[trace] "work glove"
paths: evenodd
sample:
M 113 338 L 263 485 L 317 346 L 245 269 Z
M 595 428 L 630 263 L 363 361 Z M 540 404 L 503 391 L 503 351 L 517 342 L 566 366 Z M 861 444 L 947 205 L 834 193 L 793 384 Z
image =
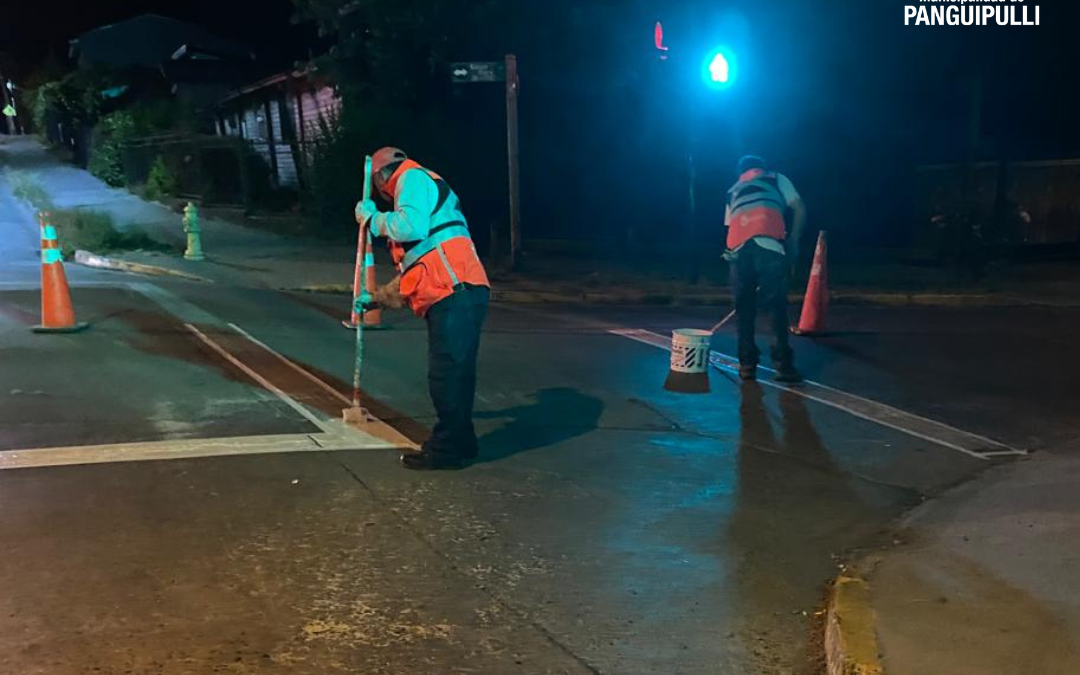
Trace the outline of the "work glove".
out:
M 400 309 L 405 306 L 406 302 L 400 291 L 401 276 L 398 276 L 386 284 L 376 289 L 374 293 L 369 293 L 365 288 L 361 293 L 360 297 L 354 299 L 354 311 L 359 314 L 378 309 Z
M 370 227 L 372 218 L 379 213 L 374 201 L 370 199 L 358 202 L 355 209 L 355 215 L 357 223 L 362 227 Z
M 359 297 L 354 298 L 353 309 L 354 312 L 361 315 L 366 312 L 381 308 L 381 306 L 366 289 L 361 291 L 361 293 Z
M 374 301 L 379 304 L 382 308 L 391 309 L 399 309 L 405 306 L 406 302 L 400 291 L 401 276 L 397 276 L 391 281 L 377 289 L 374 293 Z

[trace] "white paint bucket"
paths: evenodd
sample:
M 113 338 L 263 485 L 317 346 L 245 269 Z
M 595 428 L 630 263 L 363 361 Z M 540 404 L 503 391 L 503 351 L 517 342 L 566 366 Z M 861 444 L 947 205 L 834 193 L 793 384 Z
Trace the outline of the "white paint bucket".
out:
M 673 331 L 671 355 L 671 371 L 676 373 L 699 374 L 707 372 L 712 333 L 710 331 L 694 329 L 678 329 Z

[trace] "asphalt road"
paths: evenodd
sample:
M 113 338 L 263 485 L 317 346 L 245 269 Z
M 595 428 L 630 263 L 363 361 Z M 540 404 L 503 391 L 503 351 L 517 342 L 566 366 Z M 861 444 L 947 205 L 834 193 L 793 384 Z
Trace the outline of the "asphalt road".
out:
M 0 670 L 15 672 L 283 672 L 770 673 L 815 672 L 815 610 L 846 552 L 871 544 L 897 514 L 991 464 L 770 386 L 742 385 L 714 371 L 712 395 L 691 398 L 662 391 L 668 358 L 662 350 L 609 333 L 597 320 L 641 329 L 704 324 L 721 309 L 683 315 L 652 310 L 589 312 L 495 307 L 485 339 L 478 399 L 482 459 L 456 475 L 415 475 L 398 468 L 390 451 L 320 452 L 0 471 L 0 538 L 6 551 L 0 577 L 13 592 L 3 601 Z M 46 445 L 177 439 L 177 425 L 153 424 L 154 391 L 171 402 L 171 420 L 190 423 L 189 436 L 303 433 L 308 423 L 254 381 L 198 345 L 183 325 L 195 311 L 240 328 L 341 392 L 348 390 L 352 341 L 338 323 L 347 299 L 172 283 L 164 286 L 165 305 L 123 289 L 75 289 L 82 316 L 95 324 L 87 334 L 25 346 L 5 372 L 44 373 L 40 389 L 48 392 L 65 349 L 92 349 L 99 382 L 112 372 L 108 395 L 93 387 L 72 387 L 64 406 L 89 420 L 130 417 L 130 431 L 108 439 L 71 426 L 18 436 L 21 450 Z M 1068 384 L 1031 399 L 1040 389 L 1003 372 L 1005 406 L 980 419 L 966 402 L 983 384 L 954 377 L 939 383 L 931 400 L 912 363 L 963 372 L 956 340 L 969 315 L 911 313 L 910 325 L 877 309 L 837 313 L 859 323 L 856 334 L 797 344 L 803 366 L 816 379 L 930 415 L 1008 441 L 1025 438 L 1025 426 L 1007 421 L 1016 406 L 1040 410 L 1048 441 L 1067 436 L 1068 421 L 1053 400 Z M 423 325 L 395 314 L 393 330 L 369 334 L 364 386 L 379 417 L 417 439 L 433 418 L 425 390 Z M 889 368 L 843 354 L 836 345 L 867 346 L 908 359 Z M 0 299 L 8 314 L 29 311 L 26 293 L 4 292 Z M 309 399 L 286 387 L 312 411 L 329 419 L 337 402 Z M 0 340 L 31 340 L 12 324 Z M 263 371 L 268 365 L 228 344 L 246 362 Z M 1050 322 L 1064 330 L 1076 317 L 1063 312 Z M 208 401 L 240 401 L 230 410 Z M 1026 353 L 1051 357 L 1046 346 Z
M 723 311 L 493 307 L 483 347 L 477 413 L 482 459 L 464 472 L 432 475 L 402 471 L 393 451 L 363 448 L 363 439 L 334 436 L 333 422 L 350 381 L 352 335 L 340 327 L 348 299 L 107 276 L 73 276 L 76 308 L 92 329 L 78 336 L 32 336 L 35 301 L 26 272 L 13 271 L 0 288 L 1 466 L 47 456 L 54 465 L 0 472 L 0 672 L 67 674 L 340 673 L 490 673 L 745 674 L 816 673 L 820 666 L 817 618 L 825 585 L 852 551 L 873 544 L 902 512 L 995 463 L 778 387 L 740 383 L 717 370 L 709 396 L 680 396 L 661 389 L 668 365 L 665 351 L 609 331 L 710 325 Z M 1080 362 L 1067 348 L 1080 331 L 1080 313 L 1064 311 L 926 311 L 847 309 L 832 314 L 837 335 L 796 345 L 800 365 L 814 380 L 1019 447 L 1052 450 L 1078 436 L 1070 420 Z M 366 335 L 365 400 L 380 419 L 416 441 L 434 417 L 426 395 L 423 324 L 396 313 L 391 330 Z M 715 347 L 730 351 L 732 335 L 724 333 Z

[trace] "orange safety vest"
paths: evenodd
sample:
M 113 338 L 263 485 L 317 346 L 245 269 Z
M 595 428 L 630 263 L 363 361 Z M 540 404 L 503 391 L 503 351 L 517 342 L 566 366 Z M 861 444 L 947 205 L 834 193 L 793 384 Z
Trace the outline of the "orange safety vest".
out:
M 391 254 L 402 275 L 400 292 L 416 315 L 422 318 L 433 305 L 450 296 L 463 284 L 490 287 L 490 283 L 476 251 L 460 208 L 454 208 L 439 222 L 434 221 L 426 239 L 414 242 L 389 241 Z M 439 190 L 439 199 L 431 215 L 435 216 L 451 198 L 457 203 L 457 198 L 444 180 L 437 174 L 422 167 L 414 161 L 406 159 L 387 182 L 387 189 L 395 195 L 398 182 L 407 171 L 418 170 L 425 172 L 436 184 Z
M 727 238 L 727 249 L 736 250 L 752 238 L 759 236 L 765 236 L 781 241 L 786 239 L 785 211 L 787 207 L 778 182 L 776 174 L 759 169 L 753 169 L 740 176 L 739 181 L 729 190 L 727 203 L 730 210 L 729 228 Z

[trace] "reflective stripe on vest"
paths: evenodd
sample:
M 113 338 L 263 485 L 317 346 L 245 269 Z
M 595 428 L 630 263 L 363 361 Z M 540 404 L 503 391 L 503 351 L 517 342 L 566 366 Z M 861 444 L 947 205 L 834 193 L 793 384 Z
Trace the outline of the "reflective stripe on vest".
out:
M 454 272 L 442 252 L 441 246 L 448 241 L 460 237 L 472 240 L 468 229 L 463 225 L 458 224 L 447 227 L 440 227 L 425 239 L 415 244 L 406 252 L 401 261 L 400 268 L 403 273 L 407 271 L 412 267 L 424 256 L 433 251 L 438 250 L 443 261 L 451 277 L 455 277 Z
M 753 208 L 774 208 L 782 214 L 786 207 L 783 195 L 774 179 L 770 181 L 764 177 L 758 177 L 748 181 L 739 183 L 731 190 L 729 200 L 732 215 Z
M 775 173 L 753 172 L 744 175 L 728 193 L 728 204 L 730 211 L 729 227 L 726 243 L 728 250 L 737 250 L 749 240 L 759 236 L 767 237 L 779 241 L 786 240 L 786 228 L 785 217 L 786 203 Z

